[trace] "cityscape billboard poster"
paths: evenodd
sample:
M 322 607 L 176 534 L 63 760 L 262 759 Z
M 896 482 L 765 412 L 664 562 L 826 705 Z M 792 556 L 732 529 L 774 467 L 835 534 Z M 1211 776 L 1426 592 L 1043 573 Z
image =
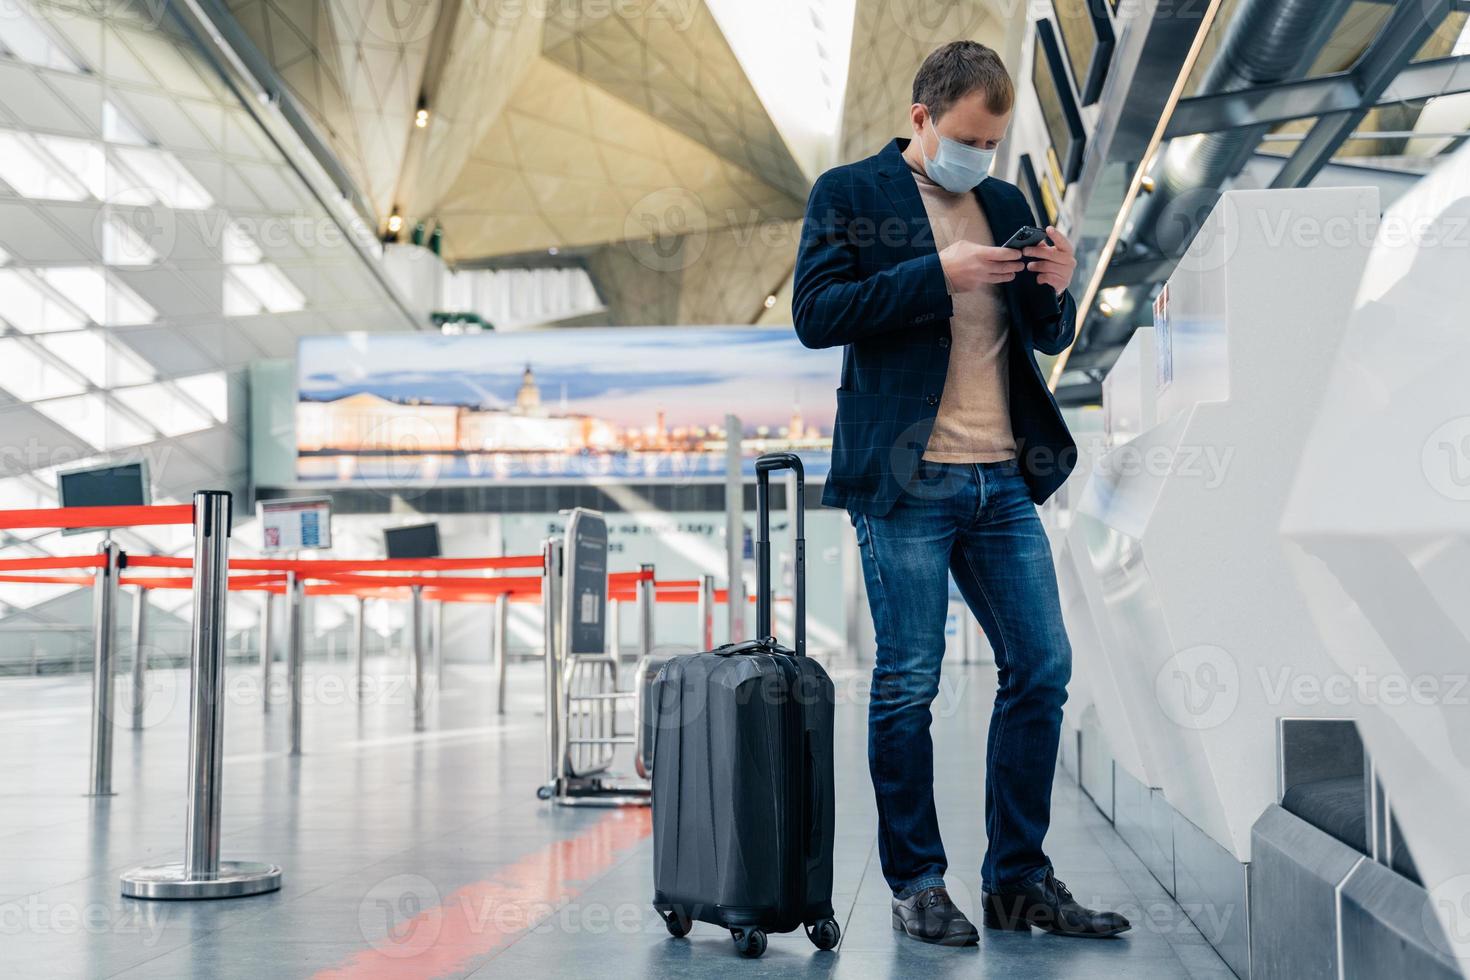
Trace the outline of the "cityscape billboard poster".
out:
M 841 351 L 804 349 L 790 328 L 652 327 L 467 334 L 346 334 L 302 338 L 297 352 L 296 471 L 301 484 L 426 485 L 457 482 L 691 481 L 724 479 L 726 412 L 742 419 L 745 474 L 753 477 L 756 456 L 781 449 L 801 454 L 809 474 L 822 477 L 828 471 Z

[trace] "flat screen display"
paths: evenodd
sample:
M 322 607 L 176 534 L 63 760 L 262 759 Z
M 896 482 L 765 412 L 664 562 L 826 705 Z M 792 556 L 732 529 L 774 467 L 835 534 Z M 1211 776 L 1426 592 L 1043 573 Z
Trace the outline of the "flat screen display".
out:
M 429 523 L 386 529 L 384 533 L 386 554 L 389 559 L 441 558 L 439 531 L 437 523 Z
M 1085 139 L 1083 126 L 1054 30 L 1049 20 L 1036 22 L 1036 43 L 1033 53 L 1032 80 L 1049 138 L 1061 164 L 1063 181 L 1069 184 L 1079 176 Z
M 1036 220 L 1044 224 L 1052 223 L 1055 216 L 1048 208 L 1030 154 L 1021 154 L 1018 161 L 1018 178 L 1016 182 L 1026 198 Z
M 1099 97 L 1114 45 L 1114 37 L 1110 19 L 1104 7 L 1105 0 L 1054 0 L 1057 25 L 1076 87 L 1081 105 L 1090 105 Z
M 59 474 L 58 480 L 60 506 L 67 507 L 110 506 L 141 506 L 149 503 L 146 474 L 143 462 Z

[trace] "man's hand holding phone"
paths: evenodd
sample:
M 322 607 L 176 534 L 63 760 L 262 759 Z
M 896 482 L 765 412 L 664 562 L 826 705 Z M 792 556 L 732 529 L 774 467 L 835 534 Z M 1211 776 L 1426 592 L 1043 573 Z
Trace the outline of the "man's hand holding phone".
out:
M 1059 294 L 1067 289 L 1075 272 L 1077 265 L 1072 244 L 1055 226 L 1048 226 L 1045 230 L 1048 240 L 1023 248 L 1022 253 L 1027 259 L 1027 271 L 1036 274 L 1038 283 L 1049 285 Z
M 996 246 L 983 246 L 970 241 L 959 240 L 946 247 L 940 254 L 940 261 L 952 292 L 969 292 L 986 285 L 1008 282 L 1025 269 L 1021 250 Z

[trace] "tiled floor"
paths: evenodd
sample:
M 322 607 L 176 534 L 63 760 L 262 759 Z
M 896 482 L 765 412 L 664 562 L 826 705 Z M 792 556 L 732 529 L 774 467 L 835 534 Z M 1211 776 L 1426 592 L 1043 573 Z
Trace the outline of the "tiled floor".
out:
M 560 809 L 538 801 L 533 792 L 545 773 L 537 664 L 513 668 L 510 711 L 502 721 L 492 713 L 487 670 L 452 666 L 426 735 L 413 736 L 407 688 L 393 679 L 402 663 L 372 663 L 378 681 L 361 707 L 346 695 L 341 672 L 324 666 L 310 672 L 303 759 L 284 755 L 285 704 L 263 716 L 254 670 L 231 670 L 226 729 L 224 857 L 274 861 L 285 868 L 284 889 L 272 895 L 218 902 L 146 903 L 119 897 L 118 873 L 134 864 L 179 861 L 183 843 L 186 705 L 180 673 L 154 672 L 145 731 L 117 730 L 115 798 L 86 799 L 89 685 L 82 677 L 0 679 L 0 973 L 8 977 L 285 978 L 816 976 L 1178 977 L 1227 980 L 1231 975 L 1187 919 L 1066 776 L 1058 781 L 1049 853 L 1078 898 L 1124 909 L 1138 926 L 1119 941 L 1087 942 L 1036 934 L 986 933 L 978 950 L 941 950 L 894 934 L 874 846 L 874 813 L 865 761 L 864 672 L 834 667 L 839 696 L 837 767 L 840 799 L 835 898 L 845 937 L 837 953 L 817 953 L 801 933 L 775 937 L 760 961 L 738 960 L 726 932 L 698 923 L 687 940 L 671 940 L 647 904 L 651 889 L 647 814 L 637 810 Z M 951 863 L 950 888 L 964 908 L 975 909 L 983 841 L 979 812 L 983 733 L 994 675 L 988 667 L 957 667 L 948 673 L 936 712 L 940 809 Z M 126 679 L 118 685 L 119 704 L 127 704 Z

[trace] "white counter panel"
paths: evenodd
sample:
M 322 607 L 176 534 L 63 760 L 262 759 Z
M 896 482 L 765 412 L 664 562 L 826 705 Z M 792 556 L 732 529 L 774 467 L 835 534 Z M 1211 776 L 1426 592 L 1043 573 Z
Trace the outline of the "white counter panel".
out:
M 1431 936 L 1470 969 L 1470 679 L 1470 195 L 1470 148 L 1466 148 L 1396 203 L 1386 214 L 1298 471 L 1282 526 L 1295 572 L 1341 680 L 1345 713 L 1356 719 L 1432 900 L 1444 936 Z
M 1243 861 L 1249 860 L 1250 826 L 1275 796 L 1275 723 L 1281 715 L 1341 715 L 1332 705 L 1300 703 L 1291 685 L 1300 677 L 1322 677 L 1332 666 L 1283 554 L 1278 531 L 1285 499 L 1368 253 L 1367 238 L 1324 245 L 1321 230 L 1339 222 L 1373 229 L 1379 209 L 1374 189 L 1229 191 L 1168 284 L 1166 330 L 1154 338 L 1162 362 L 1156 426 L 1101 457 L 1073 522 L 1084 534 L 1107 633 L 1111 629 L 1109 668 L 1137 738 L 1145 782 L 1160 786 L 1175 810 Z

